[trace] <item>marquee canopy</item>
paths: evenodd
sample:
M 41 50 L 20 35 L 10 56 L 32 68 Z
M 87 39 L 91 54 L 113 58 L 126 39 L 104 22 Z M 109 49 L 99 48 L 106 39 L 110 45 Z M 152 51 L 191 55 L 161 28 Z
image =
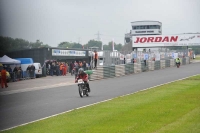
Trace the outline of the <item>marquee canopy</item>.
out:
M 0 63 L 3 64 L 21 64 L 21 61 L 13 59 L 5 55 L 1 58 L 0 59 Z

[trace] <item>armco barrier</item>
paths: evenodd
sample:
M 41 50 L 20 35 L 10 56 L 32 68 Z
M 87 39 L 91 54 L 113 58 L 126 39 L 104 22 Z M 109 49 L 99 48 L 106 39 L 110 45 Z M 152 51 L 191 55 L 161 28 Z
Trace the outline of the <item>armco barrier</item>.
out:
M 155 61 L 155 63 L 154 67 L 155 65 L 154 70 L 159 70 L 160 68 L 160 61 Z
M 130 70 L 129 68 L 130 71 L 130 74 L 134 73 L 134 64 L 132 63 L 130 64 L 129 65 Z
M 106 79 L 107 78 L 117 77 L 134 73 L 138 73 L 151 70 L 156 70 L 163 69 L 167 67 L 172 67 L 176 66 L 175 59 L 166 59 L 168 60 L 152 61 L 147 61 L 146 65 L 145 66 L 144 62 L 140 63 L 136 63 L 124 64 L 112 66 L 100 66 L 96 69 L 93 70 L 93 74 L 90 75 L 90 80 Z M 185 57 L 187 58 L 181 58 L 182 65 L 189 64 L 190 60 L 189 57 Z
M 170 67 L 175 66 L 175 60 L 174 59 L 170 59 Z
M 186 57 L 186 64 L 189 64 L 190 62 L 190 58 L 188 57 Z
M 186 65 L 186 58 L 183 58 L 182 61 L 182 65 Z
M 154 67 L 155 62 L 153 61 L 148 61 L 148 66 L 149 70 L 152 70 L 150 71 L 154 70 L 155 66 Z
M 141 65 L 141 63 L 134 63 L 134 73 L 138 73 L 142 72 Z
M 103 72 L 104 78 L 110 78 L 110 73 L 109 68 L 110 70 L 109 66 L 105 66 L 104 68 L 103 66 Z
M 109 69 L 110 73 L 110 77 L 115 77 L 115 66 L 110 66 Z
M 143 61 L 141 64 L 141 71 L 143 72 L 148 71 L 148 63 L 145 64 Z
M 163 69 L 165 68 L 165 60 L 160 60 L 160 68 Z
M 125 65 L 123 64 L 121 65 L 116 65 L 115 68 L 115 75 L 116 77 L 125 75 Z
M 130 74 L 130 66 L 127 64 L 125 64 L 125 72 L 126 76 L 128 74 Z
M 170 60 L 168 59 L 166 60 L 165 61 L 165 67 L 170 67 Z

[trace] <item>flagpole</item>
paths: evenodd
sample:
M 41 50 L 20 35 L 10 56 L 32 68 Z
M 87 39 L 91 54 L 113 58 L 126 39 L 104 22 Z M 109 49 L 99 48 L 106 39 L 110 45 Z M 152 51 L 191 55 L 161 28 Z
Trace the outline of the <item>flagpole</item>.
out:
M 114 39 L 112 39 L 112 49 L 114 52 Z

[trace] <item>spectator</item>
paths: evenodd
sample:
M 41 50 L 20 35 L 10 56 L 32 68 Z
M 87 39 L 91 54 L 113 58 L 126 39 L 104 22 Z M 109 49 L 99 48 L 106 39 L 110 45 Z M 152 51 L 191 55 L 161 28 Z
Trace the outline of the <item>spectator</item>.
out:
M 23 72 L 20 66 L 18 70 L 19 79 L 22 79 L 23 77 Z
M 65 64 L 63 62 L 62 69 L 62 76 L 66 75 L 65 74 Z
M 69 70 L 69 66 L 67 62 L 66 64 L 66 74 L 67 74 Z
M 93 52 L 95 52 L 94 57 L 94 66 L 95 64 L 94 68 L 98 67 L 97 66 L 97 64 L 98 54 L 96 50 Z
M 6 71 L 8 71 L 10 75 L 12 74 L 12 70 L 10 66 L 11 65 L 8 65 Z
M 79 62 L 79 68 L 82 68 L 83 66 L 83 64 L 80 60 Z
M 17 77 L 18 67 L 16 65 L 15 68 L 13 70 L 13 81 L 17 81 Z
M 35 66 L 32 64 L 30 68 L 30 76 L 31 78 L 35 78 Z
M 86 68 L 86 61 L 83 61 L 83 66 L 82 67 L 84 70 L 85 72 Z
M 56 73 L 58 77 L 60 74 L 60 67 L 58 62 L 56 65 Z
M 75 60 L 74 70 L 75 78 L 75 80 L 78 75 L 79 66 L 77 62 Z
M 71 75 L 73 74 L 72 69 L 73 71 L 74 65 L 72 61 L 70 64 L 69 73 L 70 71 Z
M 63 67 L 63 65 L 64 64 L 60 63 L 60 75 L 64 74 L 63 73 L 63 69 L 62 71 Z
M 56 63 L 55 61 L 53 64 L 53 75 L 57 75 L 56 70 L 57 70 Z
M 29 65 L 26 70 L 26 71 L 27 76 L 26 74 L 27 78 L 31 78 L 30 77 L 31 65 Z
M 54 68 L 53 63 L 51 60 L 50 65 L 50 75 L 53 76 L 53 66 Z
M 4 66 L 3 69 L 1 71 L 1 87 L 4 88 L 4 85 L 6 89 L 8 87 L 7 83 L 6 79 L 7 81 L 6 76 L 6 71 Z

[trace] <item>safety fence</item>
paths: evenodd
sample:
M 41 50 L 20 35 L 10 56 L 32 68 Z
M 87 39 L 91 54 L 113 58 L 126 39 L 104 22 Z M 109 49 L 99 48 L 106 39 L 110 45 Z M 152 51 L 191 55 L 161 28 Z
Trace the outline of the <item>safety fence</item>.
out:
M 162 69 L 169 67 L 173 67 L 177 65 L 176 64 L 175 59 L 166 59 L 168 60 L 151 61 L 136 63 L 123 64 L 110 66 L 99 66 L 96 70 L 92 70 L 93 72 L 94 73 L 90 75 L 90 80 L 94 80 L 110 78 L 117 77 L 130 74 L 143 72 L 148 71 L 150 71 Z M 181 61 L 181 65 L 185 65 L 190 63 L 190 58 L 188 57 L 184 57 L 186 58 L 180 58 Z
M 16 72 L 12 72 L 8 74 L 10 74 L 10 78 L 9 81 L 15 82 L 20 80 L 33 79 L 35 78 L 35 72 L 33 71 L 20 71 Z

